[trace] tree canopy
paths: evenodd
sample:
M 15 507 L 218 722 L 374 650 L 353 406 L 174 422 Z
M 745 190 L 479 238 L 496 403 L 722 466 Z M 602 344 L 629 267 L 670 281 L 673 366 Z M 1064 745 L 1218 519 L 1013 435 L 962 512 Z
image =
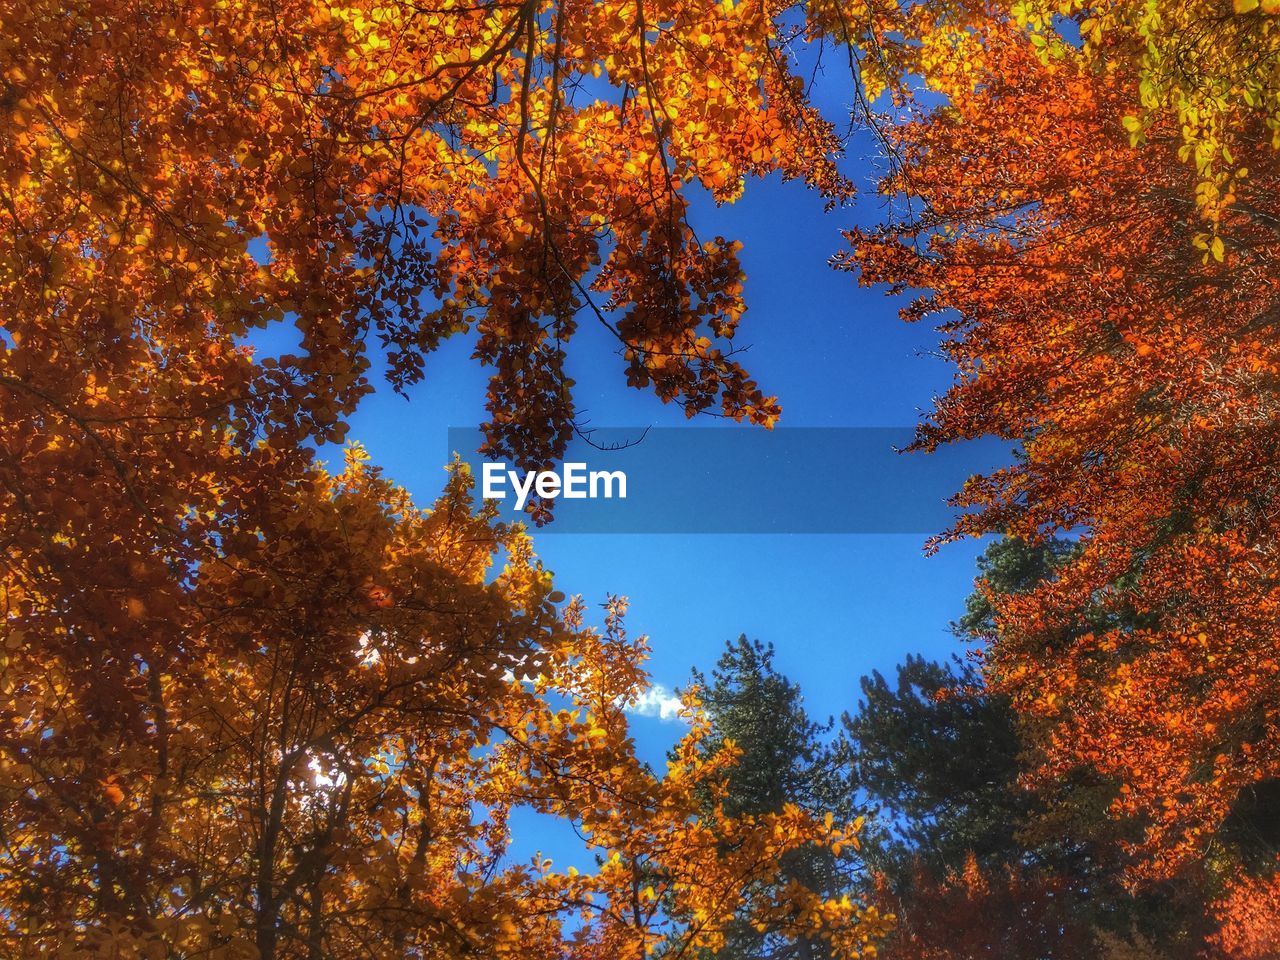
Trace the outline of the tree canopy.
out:
M 977 910 L 1039 957 L 1098 941 L 1061 910 L 1102 878 L 1216 914 L 1207 949 L 1238 960 L 1274 953 L 1280 792 L 1278 419 L 1280 4 L 1064 0 L 781 0 L 444 0 L 440 3 L 291 0 L 0 0 L 0 779 L 0 944 L 14 956 L 295 958 L 529 956 L 583 960 L 800 947 L 844 959 L 872 953 L 890 925 L 882 889 L 850 888 L 840 855 L 857 844 L 859 789 L 896 801 L 917 893 L 937 905 L 892 941 L 905 958 L 990 954 L 1015 942 L 961 922 Z M 816 110 L 797 46 L 828 44 L 850 75 L 849 100 L 885 146 L 891 218 L 853 231 L 833 264 L 912 299 L 903 316 L 937 321 L 956 377 L 919 431 L 918 450 L 987 435 L 1018 444 L 1009 466 L 968 482 L 957 502 L 971 510 L 943 537 L 1001 535 L 960 628 L 982 647 L 975 669 L 908 661 L 895 684 L 874 676 L 842 732 L 864 744 L 847 783 L 825 769 L 851 760 L 808 717 L 766 648 L 742 642 L 686 705 L 690 728 L 662 772 L 638 762 L 623 709 L 643 689 L 645 642 L 626 636 L 621 599 L 606 602 L 603 625 L 553 588 L 525 533 L 472 502 L 466 470 L 455 464 L 434 507 L 421 509 L 352 445 L 341 468 L 322 469 L 316 448 L 342 441 L 378 358 L 395 390 L 417 384 L 444 340 L 464 337 L 489 375 L 485 453 L 535 467 L 559 459 L 579 422 L 567 360 L 582 322 L 606 329 L 626 381 L 686 410 L 772 427 L 782 406 L 743 366 L 736 334 L 747 306 L 737 240 L 696 230 L 693 198 L 732 203 L 756 176 L 800 180 L 835 208 L 852 198 L 840 121 Z M 518 805 L 568 821 L 600 859 L 591 872 L 511 862 L 508 813 Z M 293 325 L 299 346 L 268 357 L 250 345 L 263 331 Z M 1144 934 L 1116 941 L 1116 958 L 1166 949 Z

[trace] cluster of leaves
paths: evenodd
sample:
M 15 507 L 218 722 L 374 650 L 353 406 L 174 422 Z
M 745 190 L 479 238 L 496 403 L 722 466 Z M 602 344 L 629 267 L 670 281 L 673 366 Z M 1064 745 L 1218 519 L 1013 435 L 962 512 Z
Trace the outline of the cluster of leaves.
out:
M 809 103 L 787 45 L 820 32 L 773 3 L 595 2 L 391 3 L 241 0 L 176 5 L 81 0 L 6 4 L 0 49 L 6 227 L 3 273 L 9 335 L 29 339 L 24 382 L 65 376 L 70 353 L 94 357 L 72 375 L 104 389 L 125 369 L 150 376 L 155 417 L 199 416 L 220 402 L 235 429 L 341 439 L 344 416 L 369 389 L 366 341 L 376 339 L 388 354 L 390 382 L 402 389 L 422 378 L 427 355 L 449 336 L 470 335 L 476 359 L 492 370 L 487 431 L 491 452 L 539 466 L 562 452 L 577 419 L 564 357 L 582 315 L 609 328 L 631 383 L 686 408 L 769 425 L 780 409 L 737 362 L 731 341 L 745 307 L 736 241 L 697 237 L 687 217 L 689 188 L 700 185 L 722 202 L 739 196 L 745 177 L 773 173 L 802 180 L 836 203 L 852 190 L 835 169 L 842 140 Z M 248 332 L 284 322 L 298 327 L 301 345 L 272 363 L 255 365 L 231 346 Z M 90 346 L 64 342 L 59 356 L 38 348 L 39 326 L 55 316 L 61 326 L 91 333 Z M 225 386 L 215 399 L 205 385 L 215 379 Z
M 1172 123 L 1182 136 L 1178 156 L 1196 170 L 1195 202 L 1208 227 L 1199 239 L 1211 243 L 1250 174 L 1250 156 L 1259 126 L 1265 128 L 1274 149 L 1280 146 L 1280 3 L 1270 0 L 1233 0 L 1229 11 L 1224 4 L 1206 0 L 1168 5 L 1123 0 L 1048 2 L 1044 0 L 1017 0 L 1009 5 L 1010 13 L 1048 57 L 1061 55 L 1065 42 L 1058 28 L 1064 16 L 1075 20 L 1084 58 L 1102 71 L 1120 64 L 1128 68 L 1136 81 L 1137 100 L 1122 121 L 1135 146 L 1143 141 L 1150 126 L 1161 128 Z

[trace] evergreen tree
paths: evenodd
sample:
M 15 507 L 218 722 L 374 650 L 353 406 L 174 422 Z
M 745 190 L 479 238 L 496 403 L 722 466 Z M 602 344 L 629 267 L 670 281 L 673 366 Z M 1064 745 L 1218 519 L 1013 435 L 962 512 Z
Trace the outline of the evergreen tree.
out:
M 816 722 L 806 712 L 800 688 L 774 667 L 774 648 L 743 636 L 728 644 L 709 677 L 695 670 L 693 675 L 714 730 L 705 747 L 712 752 L 731 740 L 741 752 L 740 760 L 728 775 L 728 794 L 723 811 L 730 816 L 766 814 L 791 803 L 820 817 L 831 811 L 836 821 L 854 821 L 859 812 L 842 745 L 832 735 L 834 724 Z M 862 862 L 857 850 L 846 849 L 838 856 L 812 845 L 782 857 L 772 888 L 779 891 L 794 882 L 828 897 L 852 888 L 862 874 Z M 741 924 L 728 931 L 727 944 L 716 956 L 730 960 L 820 960 L 830 955 L 824 944 L 809 940 L 788 942 Z M 769 896 L 769 891 L 756 891 L 757 895 Z
M 860 681 L 862 698 L 855 712 L 843 714 L 842 725 L 852 749 L 857 782 L 881 812 L 890 837 L 880 869 L 895 880 L 903 880 L 922 866 L 938 875 L 961 869 L 971 855 L 983 867 L 1034 857 L 1018 834 L 1040 813 L 1035 799 L 1018 787 L 1024 749 L 1016 716 L 1006 699 L 986 691 L 980 670 L 970 661 L 956 656 L 942 663 L 908 655 L 892 683 L 877 671 Z M 1034 545 L 1012 538 L 994 542 L 978 559 L 978 573 L 985 586 L 967 597 L 963 616 L 951 628 L 960 640 L 979 643 L 996 630 L 991 597 L 1022 592 L 1045 580 L 1072 551 L 1070 543 L 1053 540 Z
M 896 881 L 912 873 L 918 860 L 938 875 L 961 868 L 971 853 L 982 865 L 1010 860 L 1020 848 L 1015 833 L 1028 811 L 1028 797 L 1017 789 L 1019 742 L 1013 715 L 1006 702 L 982 693 L 980 677 L 972 665 L 957 658 L 943 664 L 912 655 L 897 667 L 894 683 L 878 672 L 860 680 L 862 699 L 856 712 L 843 715 L 842 723 L 852 749 L 852 761 L 858 783 L 878 809 L 889 836 L 876 867 Z

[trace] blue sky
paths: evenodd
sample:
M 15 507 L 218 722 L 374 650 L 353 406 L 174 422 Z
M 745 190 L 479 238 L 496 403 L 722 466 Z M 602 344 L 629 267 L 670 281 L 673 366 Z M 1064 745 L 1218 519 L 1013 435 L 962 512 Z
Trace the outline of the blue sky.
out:
M 971 588 L 978 544 L 956 544 L 926 558 L 921 535 L 654 535 L 556 534 L 554 522 L 534 536 L 539 553 L 565 592 L 601 602 L 611 592 L 631 598 L 630 630 L 651 637 L 653 680 L 671 689 L 685 682 L 691 666 L 710 667 L 724 643 L 742 633 L 776 644 L 778 666 L 802 685 L 810 710 L 817 715 L 837 714 L 855 703 L 858 677 L 874 669 L 889 670 L 910 651 L 944 656 L 958 649 L 946 628 Z M 744 362 L 766 389 L 781 396 L 785 426 L 900 426 L 912 424 L 951 379 L 947 364 L 926 354 L 937 342 L 932 328 L 905 324 L 895 315 L 898 304 L 826 265 L 841 243 L 840 229 L 879 216 L 878 199 L 871 195 L 856 208 L 824 213 L 821 199 L 800 184 L 769 181 L 749 183 L 744 199 L 729 207 L 700 204 L 694 219 L 699 231 L 742 239 L 748 308 L 738 340 L 751 346 Z M 351 438 L 364 444 L 390 476 L 427 503 L 439 492 L 448 453 L 447 428 L 481 423 L 486 373 L 468 358 L 469 343 L 458 339 L 429 359 L 426 379 L 404 399 L 384 387 L 366 399 L 352 421 Z M 571 347 L 570 365 L 579 404 L 594 424 L 621 426 L 691 426 L 676 407 L 664 407 L 652 394 L 625 387 L 623 366 L 607 336 L 586 322 Z M 646 755 L 658 757 L 678 730 L 653 718 L 637 718 L 636 736 Z
M 859 677 L 875 669 L 888 673 L 910 652 L 945 658 L 961 648 L 948 631 L 972 586 L 979 543 L 950 544 L 934 557 L 925 556 L 923 534 L 737 535 L 556 534 L 554 523 L 534 534 L 537 551 L 563 591 L 600 603 L 611 593 L 630 597 L 629 630 L 650 637 L 652 681 L 669 690 L 686 683 L 691 667 L 710 669 L 726 642 L 742 633 L 777 646 L 776 666 L 801 685 L 810 713 L 821 719 L 855 706 Z M 878 166 L 864 159 L 876 153 L 869 136 L 852 141 L 845 170 L 865 193 L 854 207 L 824 212 L 822 200 L 797 182 L 751 181 L 739 203 L 721 208 L 701 197 L 691 217 L 699 233 L 741 239 L 748 308 L 737 341 L 751 346 L 744 363 L 766 390 L 781 397 L 784 426 L 907 426 L 915 423 L 951 380 L 950 367 L 933 355 L 938 335 L 928 326 L 904 324 L 896 314 L 900 304 L 826 265 L 842 244 L 841 229 L 878 222 L 884 212 L 873 188 Z M 485 371 L 470 359 L 470 341 L 457 338 L 429 358 L 425 380 L 402 398 L 382 384 L 352 418 L 349 439 L 363 443 L 377 464 L 425 505 L 442 487 L 450 427 L 473 427 L 484 420 Z M 691 426 L 677 407 L 664 407 L 651 393 L 626 388 L 615 342 L 596 325 L 586 321 L 570 347 L 569 367 L 579 408 L 593 424 L 605 426 Z M 531 817 L 514 825 L 521 845 L 546 851 L 562 862 L 579 860 L 570 831 Z M 637 715 L 633 729 L 641 755 L 657 763 L 681 731 L 679 722 Z M 834 78 L 818 87 L 818 100 L 832 118 L 844 115 L 847 79 Z M 252 338 L 265 349 L 280 345 L 261 335 Z
M 961 648 L 947 630 L 971 589 L 979 543 L 958 543 L 926 557 L 922 535 L 735 535 L 555 534 L 555 522 L 535 533 L 536 548 L 564 592 L 602 602 L 610 592 L 630 597 L 629 630 L 650 637 L 652 680 L 670 690 L 686 682 L 691 667 L 710 668 L 726 642 L 742 633 L 777 646 L 777 667 L 801 684 L 809 711 L 820 719 L 854 707 L 859 677 L 876 669 L 888 673 L 910 652 L 945 657 Z M 699 229 L 742 239 L 748 309 L 739 339 L 752 345 L 745 362 L 763 386 L 781 396 L 786 426 L 899 426 L 912 424 L 951 380 L 947 364 L 926 354 L 937 342 L 933 329 L 900 321 L 895 302 L 827 266 L 827 258 L 840 247 L 840 228 L 876 215 L 874 196 L 865 210 L 823 211 L 820 199 L 799 184 L 752 183 L 734 207 L 699 209 Z M 482 422 L 485 372 L 468 359 L 468 344 L 457 340 L 429 360 L 425 382 L 410 390 L 408 402 L 384 387 L 365 400 L 353 419 L 350 437 L 366 445 L 374 460 L 425 504 L 439 492 L 448 455 L 447 428 Z M 610 341 L 586 323 L 570 352 L 578 400 L 596 425 L 696 426 L 648 393 L 627 388 Z M 568 828 L 531 813 L 512 819 L 518 848 L 544 851 L 559 864 L 589 865 Z M 640 754 L 656 764 L 682 730 L 678 722 L 638 715 L 632 723 Z

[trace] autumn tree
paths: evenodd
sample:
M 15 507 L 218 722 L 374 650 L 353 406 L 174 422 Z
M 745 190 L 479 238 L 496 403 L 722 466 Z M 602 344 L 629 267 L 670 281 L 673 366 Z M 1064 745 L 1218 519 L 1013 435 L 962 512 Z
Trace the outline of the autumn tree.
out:
M 686 408 L 771 425 L 780 407 L 740 366 L 731 341 L 745 307 L 735 240 L 698 236 L 688 218 L 689 192 L 702 189 L 723 203 L 738 197 L 747 178 L 773 173 L 803 181 L 836 204 L 852 189 L 835 169 L 842 139 L 809 102 L 790 45 L 830 34 L 832 17 L 760 3 L 446 3 L 430 9 L 408 3 L 206 2 L 176 6 L 85 0 L 74 5 L 16 2 L 4 5 L 2 113 L 6 266 L 0 280 L 9 337 L 6 382 L 28 404 L 59 404 L 80 415 L 99 384 L 148 377 L 150 408 L 123 414 L 168 423 L 221 410 L 239 429 L 336 439 L 345 415 L 368 389 L 369 345 L 385 349 L 391 383 L 401 389 L 421 379 L 428 355 L 449 336 L 473 337 L 475 359 L 491 369 L 488 434 L 491 452 L 539 464 L 562 452 L 577 416 L 563 362 L 580 321 L 603 324 L 616 344 L 628 382 Z M 236 346 L 250 332 L 285 322 L 298 327 L 301 346 L 269 364 L 256 364 Z M 94 357 L 70 377 L 61 360 L 72 354 Z M 40 339 L 55 323 L 62 337 L 56 357 Z
M 949 870 L 940 877 L 920 865 L 911 886 L 916 898 L 900 918 L 881 955 L 889 960 L 1035 960 L 1068 959 L 1091 955 L 1094 937 L 1086 919 L 1070 911 L 1069 880 L 1011 864 L 982 868 L 972 855 L 958 868 Z M 882 890 L 882 901 L 893 906 L 901 902 L 901 896 Z
M 1232 884 L 1217 907 L 1222 927 L 1214 937 L 1213 946 L 1220 956 L 1229 960 L 1266 960 L 1275 954 L 1275 946 L 1280 940 L 1280 882 L 1274 876 L 1264 879 L 1244 878 Z
M 172 609 L 148 597 L 91 623 L 74 604 L 51 605 L 35 579 L 8 586 L 4 678 L 7 724 L 0 798 L 8 867 L 0 884 L 5 919 L 0 935 L 8 955 L 293 957 L 640 956 L 659 941 L 715 951 L 729 925 L 747 921 L 780 934 L 828 943 L 835 956 L 852 956 L 884 923 L 851 903 L 793 889 L 749 897 L 790 851 L 852 839 L 795 806 L 745 817 L 724 812 L 722 782 L 735 752 L 704 749 L 708 726 L 692 704 L 693 726 L 660 778 L 634 758 L 623 708 L 643 687 L 643 644 L 626 639 L 619 602 L 610 603 L 603 633 L 585 627 L 578 600 L 563 608 L 523 534 L 470 509 L 468 476 L 456 470 L 441 501 L 421 512 L 354 452 L 336 477 L 310 469 L 268 501 L 244 505 L 220 552 L 193 571 L 173 570 Z M 569 820 L 601 858 L 599 870 L 586 874 L 509 857 L 508 813 L 517 805 Z M 132 653 L 106 630 L 137 635 L 162 618 L 173 639 Z M 501 553 L 506 566 L 494 577 L 489 566 Z
M 1262 142 L 1280 149 L 1280 5 L 1273 0 L 1191 0 L 1174 5 L 1122 0 L 927 0 L 877 6 L 872 17 L 874 28 L 849 34 L 854 42 L 879 51 L 870 74 L 877 79 L 884 73 L 898 97 L 911 97 L 900 82 L 905 74 L 914 74 L 936 93 L 962 96 L 982 83 L 991 66 L 987 44 L 990 28 L 1013 29 L 1045 62 L 1066 56 L 1076 59 L 1093 72 L 1112 75 L 1126 96 L 1114 117 L 1134 145 L 1145 142 L 1149 128 L 1161 139 L 1172 133 L 1172 145 L 1190 178 L 1187 196 L 1197 215 L 1187 219 L 1196 243 L 1209 250 L 1250 174 L 1250 153 Z
M 1273 0 L 1233 0 L 1229 6 L 1205 0 L 1155 6 L 1133 0 L 1046 2 L 1041 0 L 1015 0 L 1006 9 L 1045 55 L 1060 56 L 1066 44 L 1078 43 L 1083 58 L 1101 72 L 1117 68 L 1129 79 L 1130 106 L 1120 119 L 1136 145 L 1145 138 L 1147 129 L 1153 126 L 1159 139 L 1176 130 L 1180 138 L 1177 156 L 1195 172 L 1193 199 L 1202 219 L 1196 240 L 1207 247 L 1213 242 L 1250 176 L 1251 154 L 1268 138 L 1273 149 L 1280 146 L 1280 4 Z
M 877 861 L 877 900 L 900 919 L 897 931 L 884 948 L 887 957 L 1072 956 L 1089 944 L 1103 956 L 1118 958 L 1142 944 L 1163 960 L 1198 956 L 1208 931 L 1212 891 L 1186 878 L 1133 888 L 1125 882 L 1124 842 L 1136 839 L 1132 825 L 1105 816 L 1116 785 L 1087 771 L 1030 787 L 1023 775 L 1037 766 L 1040 729 L 1014 710 L 1007 696 L 987 686 L 980 667 L 998 607 L 1010 597 L 1037 588 L 1072 558 L 1076 549 L 1070 541 L 994 540 L 978 559 L 978 588 L 966 599 L 964 615 L 952 625 L 958 639 L 970 644 L 969 658 L 940 663 L 909 656 L 891 683 L 878 673 L 863 679 L 859 709 L 843 716 L 861 789 L 893 830 L 894 838 Z M 1106 611 L 1089 609 L 1075 633 L 1086 633 Z M 943 921 L 938 904 L 950 901 L 958 913 Z
M 1226 828 L 1245 808 L 1266 800 L 1278 775 L 1273 611 L 1277 598 L 1273 436 L 1276 353 L 1277 156 L 1264 123 L 1242 123 L 1231 151 L 1247 172 L 1223 203 L 1213 242 L 1203 242 L 1195 167 L 1184 162 L 1184 133 L 1170 117 L 1151 114 L 1136 146 L 1123 118 L 1138 111 L 1139 76 L 1120 61 L 1100 70 L 1092 53 L 1064 43 L 1047 50 L 1009 22 L 994 18 L 983 34 L 973 83 L 956 83 L 948 101 L 893 133 L 905 165 L 884 184 L 887 193 L 910 193 L 912 218 L 882 231 L 854 233 L 845 266 L 860 269 L 865 282 L 929 291 L 904 312 L 909 320 L 938 315 L 958 378 L 919 435 L 921 448 L 989 433 L 1020 443 L 1021 457 L 1009 467 L 967 485 L 961 501 L 974 508 L 952 535 L 1004 531 L 1032 542 L 1066 529 L 1078 535 L 1078 550 L 1049 580 L 1027 592 L 995 599 L 986 662 L 987 679 L 1036 730 L 1041 760 L 1030 780 L 1043 786 L 1089 775 L 1115 785 L 1109 815 L 1142 831 L 1128 843 L 1131 879 L 1154 881 L 1201 869 L 1219 881 L 1238 872 L 1244 856 Z

